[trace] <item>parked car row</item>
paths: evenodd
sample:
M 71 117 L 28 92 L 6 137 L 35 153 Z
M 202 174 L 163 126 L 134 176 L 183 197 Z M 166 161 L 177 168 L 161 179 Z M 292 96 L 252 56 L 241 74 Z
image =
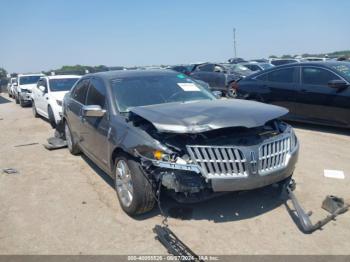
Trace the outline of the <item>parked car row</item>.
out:
M 33 114 L 36 118 L 40 115 L 48 120 L 54 129 L 61 120 L 62 114 L 62 101 L 65 94 L 70 91 L 71 88 L 80 77 L 76 75 L 46 76 L 42 74 L 21 74 L 16 78 L 11 78 L 8 88 L 8 92 L 9 96 L 15 99 L 16 103 L 23 107 L 32 105 Z

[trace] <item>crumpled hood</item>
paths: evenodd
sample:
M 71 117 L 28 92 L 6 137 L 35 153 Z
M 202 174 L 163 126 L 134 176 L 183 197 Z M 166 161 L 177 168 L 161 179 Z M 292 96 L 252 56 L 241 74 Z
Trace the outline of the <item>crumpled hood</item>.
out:
M 267 122 L 287 114 L 288 110 L 284 108 L 252 101 L 233 99 L 227 100 L 207 100 L 184 103 L 171 103 L 137 107 L 130 109 L 131 112 L 147 120 L 153 124 L 158 131 L 162 132 L 185 133 L 198 133 L 216 129 L 232 127 L 241 127 L 252 128 L 262 126 Z

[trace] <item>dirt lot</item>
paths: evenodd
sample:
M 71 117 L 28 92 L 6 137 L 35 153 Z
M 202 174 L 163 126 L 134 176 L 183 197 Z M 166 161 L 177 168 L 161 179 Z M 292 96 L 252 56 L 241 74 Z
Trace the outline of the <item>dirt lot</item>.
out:
M 33 117 L 30 108 L 21 108 L 5 95 L 0 98 L 0 168 L 13 167 L 20 171 L 19 175 L 0 174 L 0 254 L 165 254 L 165 250 L 154 238 L 152 227 L 162 221 L 157 208 L 148 215 L 138 219 L 133 219 L 124 214 L 118 204 L 111 180 L 83 156 L 74 157 L 65 149 L 48 152 L 42 145 L 53 132 L 48 123 L 42 119 Z M 292 220 L 283 201 L 274 197 L 271 190 L 260 190 L 239 194 L 231 194 L 200 204 L 186 206 L 184 219 L 170 218 L 169 223 L 173 231 L 198 254 L 350 254 L 350 212 L 341 216 L 322 230 L 309 235 L 301 233 Z M 306 209 L 315 211 L 311 220 L 315 221 L 327 213 L 320 208 L 323 198 L 328 194 L 340 195 L 350 202 L 350 132 L 339 129 L 322 128 L 309 125 L 298 125 L 296 131 L 301 143 L 300 157 L 294 176 L 298 184 L 295 192 Z M 323 177 L 323 169 L 332 169 L 343 170 L 346 176 L 344 180 L 332 179 Z M 169 213 L 176 213 L 179 205 L 169 199 L 165 199 L 164 204 L 165 209 L 172 208 Z M 27 146 L 15 147 L 27 143 L 39 143 Z

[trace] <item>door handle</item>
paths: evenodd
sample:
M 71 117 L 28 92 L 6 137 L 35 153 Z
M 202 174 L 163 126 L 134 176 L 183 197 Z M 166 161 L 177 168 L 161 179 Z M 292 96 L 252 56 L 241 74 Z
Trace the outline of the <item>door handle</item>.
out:
M 309 91 L 305 89 L 301 89 L 301 92 L 304 93 L 309 93 Z

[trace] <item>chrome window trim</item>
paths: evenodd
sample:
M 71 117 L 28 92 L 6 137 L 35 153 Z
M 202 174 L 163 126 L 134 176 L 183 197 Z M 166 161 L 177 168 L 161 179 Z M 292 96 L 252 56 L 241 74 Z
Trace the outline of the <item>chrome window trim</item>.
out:
M 252 78 L 252 79 L 260 81 L 264 81 L 262 80 L 256 79 L 256 78 L 264 75 L 268 75 L 270 73 L 286 69 L 294 68 L 298 66 L 301 66 L 299 65 L 292 65 L 294 66 L 290 66 L 281 68 L 273 68 L 271 71 L 267 72 L 263 72 L 260 74 Z M 274 81 L 270 81 L 266 80 L 266 81 L 263 82 L 272 82 Z M 274 82 L 277 83 L 284 83 L 282 82 Z M 291 84 L 290 82 L 289 84 Z

